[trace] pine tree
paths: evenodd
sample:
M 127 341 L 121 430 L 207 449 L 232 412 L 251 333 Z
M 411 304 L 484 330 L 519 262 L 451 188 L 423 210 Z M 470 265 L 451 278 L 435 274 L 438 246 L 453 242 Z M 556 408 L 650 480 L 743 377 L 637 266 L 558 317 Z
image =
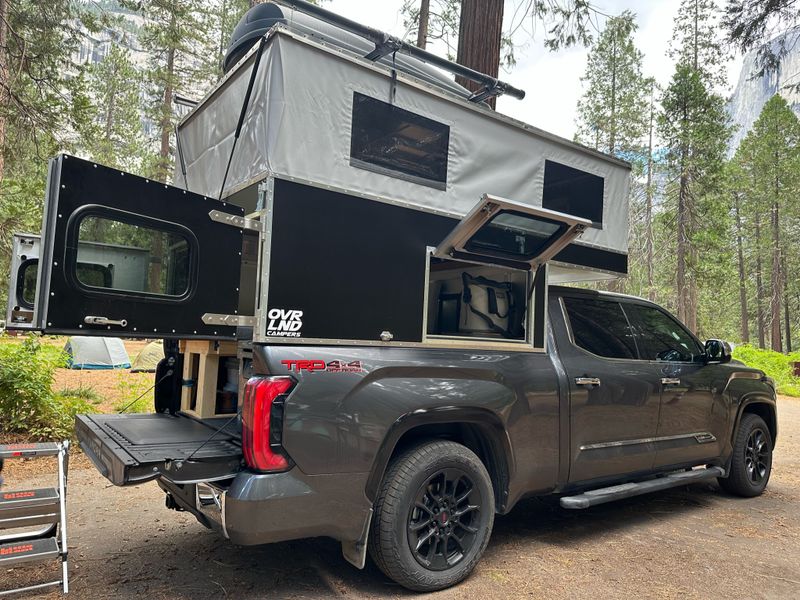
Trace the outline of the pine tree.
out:
M 670 194 L 676 219 L 675 253 L 676 259 L 675 283 L 678 315 L 693 331 L 697 331 L 698 285 L 697 278 L 698 256 L 697 240 L 701 228 L 710 224 L 703 214 L 710 198 L 719 183 L 725 150 L 730 133 L 723 98 L 714 92 L 714 86 L 722 81 L 724 77 L 721 46 L 715 35 L 715 17 L 713 0 L 683 0 L 675 24 L 671 54 L 677 59 L 676 70 L 662 97 L 662 112 L 659 116 L 659 131 L 668 149 L 667 157 L 674 179 Z
M 748 209 L 755 212 L 761 235 L 761 215 L 768 215 L 769 247 L 765 262 L 769 264 L 769 292 L 768 296 L 770 344 L 773 350 L 783 351 L 783 335 L 789 345 L 791 338 L 789 297 L 790 279 L 785 269 L 793 261 L 786 258 L 796 258 L 796 250 L 788 234 L 797 225 L 800 214 L 796 206 L 796 199 L 800 189 L 800 122 L 786 101 L 779 95 L 775 95 L 765 105 L 759 117 L 743 141 L 735 157 L 738 168 L 749 175 L 750 183 L 747 191 L 751 198 Z M 764 249 L 756 247 L 760 261 Z M 797 285 L 792 278 L 791 287 L 796 289 Z M 781 326 L 782 318 L 784 322 L 784 332 Z
M 108 53 L 103 60 L 90 66 L 87 71 L 87 90 L 92 103 L 92 109 L 95 119 L 80 131 L 84 149 L 92 159 L 103 164 L 136 173 L 141 171 L 148 152 L 142 129 L 143 76 L 132 64 L 129 51 L 116 44 L 112 44 Z
M 584 93 L 578 104 L 577 132 L 576 139 L 583 144 L 614 155 L 629 158 L 635 153 L 639 155 L 648 125 L 648 101 L 649 83 L 642 73 L 643 54 L 635 47 L 633 36 L 637 28 L 634 14 L 627 11 L 620 16 L 610 18 L 590 51 L 585 74 L 581 79 L 584 86 Z

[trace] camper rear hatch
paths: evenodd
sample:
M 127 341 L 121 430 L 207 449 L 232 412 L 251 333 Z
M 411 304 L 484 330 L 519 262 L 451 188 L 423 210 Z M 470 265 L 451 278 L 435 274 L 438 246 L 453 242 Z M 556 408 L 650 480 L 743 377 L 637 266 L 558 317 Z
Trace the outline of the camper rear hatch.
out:
M 29 328 L 51 334 L 82 335 L 114 335 L 122 337 L 221 340 L 236 340 L 239 322 L 239 294 L 245 223 L 243 208 L 64 154 L 50 161 L 41 239 L 32 236 L 27 248 L 20 246 L 11 277 L 10 328 Z
M 134 485 L 163 477 L 176 484 L 185 484 L 216 481 L 232 477 L 241 469 L 242 453 L 238 424 L 230 419 L 214 419 L 196 420 L 184 415 L 151 414 L 109 415 L 92 414 L 76 416 L 76 433 L 83 449 L 101 473 L 116 486 Z

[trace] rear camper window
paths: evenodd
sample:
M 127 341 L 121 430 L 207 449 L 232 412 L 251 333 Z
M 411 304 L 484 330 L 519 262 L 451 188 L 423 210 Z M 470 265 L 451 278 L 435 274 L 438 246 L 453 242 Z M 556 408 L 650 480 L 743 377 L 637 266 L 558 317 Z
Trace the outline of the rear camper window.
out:
M 75 276 L 81 285 L 94 289 L 105 289 L 153 295 L 179 297 L 187 295 L 190 286 L 191 246 L 188 239 L 176 232 L 157 229 L 134 223 L 93 215 L 83 217 L 78 226 L 78 243 Z
M 603 208 L 604 178 L 551 160 L 545 160 L 545 167 L 542 204 L 544 208 L 591 220 L 593 227 L 603 228 Z
M 351 140 L 351 165 L 445 190 L 447 177 L 449 138 L 449 126 L 373 98 L 354 92 Z

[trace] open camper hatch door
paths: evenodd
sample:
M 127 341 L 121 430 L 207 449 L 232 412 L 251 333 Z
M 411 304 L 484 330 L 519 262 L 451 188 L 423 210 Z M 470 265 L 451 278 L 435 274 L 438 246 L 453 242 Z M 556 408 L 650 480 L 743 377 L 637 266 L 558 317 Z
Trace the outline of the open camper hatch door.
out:
M 27 316 L 21 325 L 53 334 L 164 338 L 236 339 L 237 327 L 245 321 L 238 316 L 239 292 L 245 221 L 243 208 L 66 155 L 51 160 L 41 241 L 36 238 L 37 248 L 11 277 L 13 293 L 27 301 Z M 28 289 L 35 280 L 35 290 Z M 35 279 L 29 271 L 36 270 Z
M 439 258 L 460 258 L 486 263 L 498 263 L 513 267 L 534 270 L 552 258 L 592 224 L 589 220 L 542 208 L 522 204 L 486 194 L 446 237 L 432 254 Z

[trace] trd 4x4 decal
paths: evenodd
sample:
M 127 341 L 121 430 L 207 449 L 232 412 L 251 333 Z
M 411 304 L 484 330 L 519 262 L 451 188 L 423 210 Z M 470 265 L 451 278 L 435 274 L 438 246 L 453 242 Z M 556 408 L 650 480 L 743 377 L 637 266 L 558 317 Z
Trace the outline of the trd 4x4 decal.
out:
M 351 361 L 335 360 L 327 362 L 320 360 L 282 360 L 281 363 L 286 366 L 289 371 L 301 372 L 302 371 L 315 372 L 319 371 L 332 372 L 338 372 L 363 373 L 364 369 L 361 361 Z

